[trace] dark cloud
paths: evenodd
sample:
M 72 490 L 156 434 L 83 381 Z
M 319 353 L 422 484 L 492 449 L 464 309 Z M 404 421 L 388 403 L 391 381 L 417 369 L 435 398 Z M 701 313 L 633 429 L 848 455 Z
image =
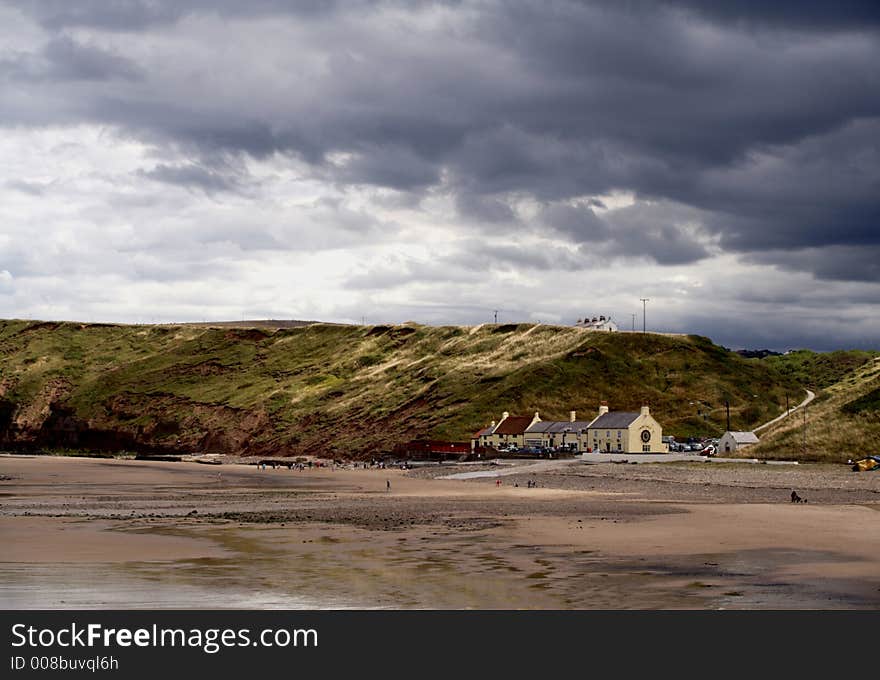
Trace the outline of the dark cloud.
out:
M 504 199 L 488 195 L 475 195 L 461 190 L 456 196 L 456 208 L 462 216 L 474 219 L 479 222 L 488 223 L 495 223 L 509 226 L 517 222 L 518 218 L 510 204 Z
M 11 0 L 11 4 L 31 14 L 44 26 L 51 29 L 59 29 L 71 27 L 85 27 L 127 32 L 168 25 L 193 14 L 204 13 L 232 16 L 242 16 L 289 12 L 295 12 L 301 16 L 333 10 L 336 4 L 333 0 L 304 0 L 300 2 L 288 2 L 284 0 L 253 0 L 243 3 L 232 0 L 115 0 L 79 0 L 72 2 L 65 0 L 42 0 L 36 3 L 25 0 Z
M 631 258 L 682 268 L 720 253 L 831 281 L 876 281 L 880 256 L 880 14 L 876 3 L 760 2 L 518 0 L 444 3 L 338 2 L 120 0 L 116 2 L 10 2 L 43 39 L 0 52 L 0 124 L 10 129 L 88 124 L 105 126 L 152 148 L 159 163 L 141 177 L 218 196 L 250 186 L 244 168 L 250 158 L 295 166 L 303 179 L 331 187 L 334 192 L 385 191 L 383 208 L 413 210 L 437 197 L 449 201 L 463 236 L 485 244 L 477 249 L 492 268 L 522 267 L 537 271 Z M 305 244 L 324 243 L 320 223 L 325 215 L 334 225 L 328 244 L 341 233 L 375 242 L 397 226 L 345 205 L 315 204 L 268 239 L 285 245 L 293 232 Z M 556 239 L 559 251 L 521 248 L 530 237 Z M 615 208 L 614 193 L 632 196 L 633 204 Z M 420 272 L 399 263 L 408 281 Z M 37 185 L 6 185 L 22 194 Z
M 486 244 L 472 241 L 465 245 L 459 254 L 452 256 L 457 260 L 470 262 L 481 270 L 526 270 L 544 272 L 550 272 L 561 269 L 566 270 L 585 269 L 589 264 L 589 259 L 576 249 L 570 249 L 551 243 L 537 243 L 527 245 L 495 242 Z
M 860 324 L 851 316 L 830 308 L 821 317 L 821 322 L 812 322 L 809 318 L 801 317 L 789 310 L 785 313 L 752 313 L 746 317 L 735 318 L 730 314 L 706 314 L 685 316 L 677 319 L 675 328 L 661 327 L 656 330 L 675 330 L 687 329 L 688 333 L 706 336 L 731 349 L 769 349 L 782 352 L 793 349 L 809 348 L 818 351 L 828 351 L 845 348 L 876 350 L 880 349 L 876 334 L 868 324 Z
M 59 36 L 52 39 L 37 53 L 20 53 L 0 61 L 0 75 L 5 74 L 18 81 L 106 81 L 116 79 L 134 81 L 141 79 L 144 75 L 133 61 L 122 56 L 94 46 L 82 44 L 67 36 Z
M 260 158 L 279 153 L 297 156 L 337 183 L 380 186 L 413 193 L 446 183 L 462 212 L 484 223 L 510 222 L 513 215 L 498 196 L 511 192 L 549 202 L 624 188 L 648 198 L 670 199 L 717 214 L 711 222 L 729 247 L 744 251 L 766 247 L 767 219 L 797 245 L 812 245 L 811 235 L 829 221 L 824 215 L 813 229 L 791 230 L 780 222 L 805 223 L 798 201 L 755 201 L 745 184 L 758 173 L 739 178 L 740 195 L 712 181 L 715 174 L 733 172 L 757 152 L 796 154 L 799 146 L 867 120 L 854 141 L 869 145 L 880 113 L 880 90 L 875 65 L 880 59 L 877 35 L 830 34 L 819 42 L 814 34 L 759 38 L 733 24 L 709 29 L 660 3 L 489 3 L 468 7 L 474 21 L 424 23 L 409 36 L 378 20 L 370 2 L 353 9 L 332 3 L 303 7 L 281 3 L 126 3 L 116 4 L 109 14 L 126 15 L 139 31 L 180 16 L 224 14 L 233 20 L 272 13 L 314 20 L 314 42 L 283 47 L 308 62 L 319 58 L 325 65 L 319 75 L 290 71 L 292 98 L 272 97 L 270 87 L 286 87 L 283 80 L 239 97 L 236 85 L 260 70 L 261 57 L 242 54 L 238 72 L 225 81 L 210 78 L 211 62 L 203 56 L 164 72 L 149 70 L 150 83 L 137 89 L 77 89 L 75 93 L 21 85 L 15 103 L 47 97 L 46 107 L 29 120 L 93 121 L 119 126 L 156 143 L 171 143 L 197 154 L 201 165 L 217 154 L 244 153 Z M 83 79 L 132 78 L 148 66 L 58 36 L 44 50 L 57 75 Z M 53 25 L 97 20 L 103 3 L 41 3 L 41 17 Z M 846 153 L 816 157 L 814 175 L 833 175 L 852 162 Z M 855 198 L 867 204 L 861 215 L 874 219 L 873 190 Z M 28 120 L 28 112 L 15 109 L 7 119 Z M 193 47 L 206 40 L 191 26 Z M 327 162 L 336 154 L 346 155 L 344 163 Z M 761 220 L 747 213 L 759 203 Z M 765 192 L 779 177 L 752 190 Z M 805 181 L 801 198 L 813 190 Z M 267 55 L 282 46 L 269 43 Z
M 791 271 L 810 271 L 818 278 L 826 280 L 880 282 L 880 261 L 877 247 L 869 247 L 830 245 L 831 246 L 773 251 L 751 254 L 750 259 L 763 264 L 772 264 Z M 846 302 L 854 302 L 850 297 Z
M 415 6 L 429 4 L 459 5 L 458 0 L 447 0 L 443 2 L 423 0 L 323 0 L 250 0 L 243 2 L 236 0 L 111 0 L 77 0 L 73 3 L 69 0 L 5 0 L 9 4 L 29 13 L 45 27 L 55 30 L 70 27 L 85 27 L 128 32 L 169 25 L 191 15 L 215 15 L 236 18 L 272 15 L 291 15 L 300 18 L 319 17 L 335 13 L 341 6 L 350 12 L 374 6 Z
M 776 0 L 770 3 L 759 0 L 727 0 L 720 2 L 709 0 L 662 0 L 667 5 L 686 9 L 712 21 L 733 22 L 755 27 L 767 26 L 786 29 L 809 29 L 818 31 L 839 30 L 859 30 L 880 26 L 880 6 L 869 0 L 836 0 L 832 3 L 821 0 Z
M 212 170 L 193 164 L 175 166 L 173 165 L 160 164 L 150 170 L 139 170 L 137 175 L 159 182 L 203 191 L 208 195 L 224 191 L 236 191 L 241 187 L 240 183 L 235 177 L 225 176 Z
M 546 206 L 541 215 L 541 221 L 559 233 L 565 234 L 577 241 L 583 243 L 592 243 L 603 242 L 611 238 L 611 229 L 609 224 L 595 214 L 591 207 L 587 206 L 556 203 Z
M 437 183 L 440 169 L 436 164 L 429 162 L 407 147 L 395 146 L 375 146 L 355 152 L 352 157 L 338 167 L 330 167 L 329 174 L 335 181 L 347 184 L 367 184 L 405 191 L 411 191 L 428 187 Z
M 588 205 L 552 204 L 542 212 L 540 220 L 555 231 L 582 244 L 581 248 L 595 260 L 610 257 L 646 258 L 663 265 L 688 264 L 708 257 L 710 253 L 705 243 L 707 235 L 692 227 L 699 214 L 692 209 L 682 206 L 638 203 L 597 215 Z
M 45 57 L 50 66 L 49 71 L 51 77 L 62 80 L 107 80 L 118 78 L 135 81 L 143 76 L 139 68 L 130 60 L 96 47 L 81 44 L 66 36 L 60 36 L 49 41 L 44 50 Z
M 165 24 L 176 20 L 184 14 L 184 3 L 175 3 L 155 2 L 151 0 L 115 0 L 111 3 L 100 0 L 84 0 L 76 2 L 68 2 L 64 0 L 45 0 L 41 2 L 30 2 L 26 0 L 8 0 L 8 4 L 16 7 L 32 15 L 44 26 L 51 29 L 84 26 L 112 30 L 135 31 L 159 24 Z

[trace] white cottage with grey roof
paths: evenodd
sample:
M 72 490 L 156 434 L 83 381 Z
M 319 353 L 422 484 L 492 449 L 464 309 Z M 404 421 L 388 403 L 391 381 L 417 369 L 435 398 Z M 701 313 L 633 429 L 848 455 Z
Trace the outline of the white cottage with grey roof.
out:
M 758 443 L 759 439 L 753 432 L 733 431 L 726 431 L 719 440 L 718 453 L 732 453 L 736 451 Z
M 600 405 L 598 417 L 591 422 L 587 430 L 590 450 L 594 452 L 621 453 L 668 453 L 668 446 L 662 440 L 662 427 L 651 415 L 647 405 L 641 407 L 639 412 L 610 411 L 604 402 Z

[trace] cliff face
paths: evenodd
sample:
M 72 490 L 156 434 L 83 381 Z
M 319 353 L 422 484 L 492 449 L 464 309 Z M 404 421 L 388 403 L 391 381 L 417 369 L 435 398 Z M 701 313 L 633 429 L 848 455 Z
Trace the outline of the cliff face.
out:
M 746 429 L 784 410 L 786 393 L 796 399 L 802 392 L 797 384 L 764 362 L 747 361 L 701 337 L 591 332 L 583 329 L 526 324 L 465 327 L 307 325 L 288 329 L 181 326 L 148 326 L 0 321 L 0 446 L 8 449 L 64 448 L 101 450 L 215 452 L 252 455 L 315 453 L 360 457 L 391 450 L 394 444 L 418 437 L 463 440 L 505 411 L 527 415 L 539 410 L 543 419 L 567 419 L 570 409 L 590 418 L 602 399 L 614 409 L 633 410 L 648 402 L 667 434 L 719 434 L 724 428 L 724 400 L 731 401 L 733 427 Z

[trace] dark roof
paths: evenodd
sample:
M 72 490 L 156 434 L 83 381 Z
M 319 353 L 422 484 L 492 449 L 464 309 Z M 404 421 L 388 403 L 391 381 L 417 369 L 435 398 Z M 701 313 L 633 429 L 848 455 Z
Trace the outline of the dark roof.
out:
M 566 431 L 577 432 L 586 429 L 591 421 L 580 421 L 541 421 L 528 428 L 527 432 L 532 433 L 561 433 Z
M 531 423 L 533 418 L 529 416 L 510 416 L 499 423 L 493 434 L 519 435 L 524 433 Z
M 547 431 L 554 432 L 562 432 L 568 430 L 575 432 L 586 429 L 590 424 L 591 421 L 575 420 L 577 421 L 564 421 L 554 422 L 552 428 Z
M 628 428 L 630 424 L 641 415 L 637 412 L 609 412 L 599 417 L 590 425 L 590 429 L 619 429 Z

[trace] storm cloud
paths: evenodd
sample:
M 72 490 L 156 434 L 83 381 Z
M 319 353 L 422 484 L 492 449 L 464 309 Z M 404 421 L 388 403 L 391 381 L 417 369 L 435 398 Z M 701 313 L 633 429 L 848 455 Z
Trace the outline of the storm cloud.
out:
M 427 289 L 459 290 L 461 314 L 435 300 L 448 322 L 471 321 L 475 309 L 501 306 L 573 322 L 578 305 L 554 293 L 560 281 L 617 305 L 624 320 L 647 292 L 682 326 L 724 312 L 693 296 L 688 285 L 656 289 L 657 282 L 692 282 L 722 266 L 730 273 L 727 309 L 743 315 L 735 294 L 760 278 L 771 285 L 818 286 L 845 307 L 851 283 L 880 291 L 880 13 L 874 3 L 639 1 L 330 2 L 129 0 L 116 2 L 1 2 L 0 121 L 8 138 L 3 154 L 31 153 L 6 165 L 0 263 L 15 281 L 15 314 L 44 314 L 37 298 L 39 267 L 53 267 L 52 253 L 107 257 L 107 243 L 133 262 L 123 277 L 133 284 L 204 280 L 197 244 L 213 244 L 202 254 L 226 273 L 249 271 L 241 282 L 261 309 L 271 308 L 278 273 L 316 296 L 313 306 L 281 296 L 276 313 L 352 321 L 345 310 L 367 304 L 401 315 L 430 302 Z M 814 308 L 794 295 L 805 337 L 815 342 Z M 26 254 L 22 239 L 39 222 L 46 251 L 38 257 Z M 880 326 L 860 327 L 850 340 L 865 345 Z M 323 259 L 332 250 L 338 271 L 328 272 Z M 158 264 L 169 241 L 179 254 Z M 779 342 L 788 342 L 798 328 L 788 325 Z M 230 313 L 219 298 L 210 315 Z M 759 337 L 768 344 L 775 326 L 771 322 Z

